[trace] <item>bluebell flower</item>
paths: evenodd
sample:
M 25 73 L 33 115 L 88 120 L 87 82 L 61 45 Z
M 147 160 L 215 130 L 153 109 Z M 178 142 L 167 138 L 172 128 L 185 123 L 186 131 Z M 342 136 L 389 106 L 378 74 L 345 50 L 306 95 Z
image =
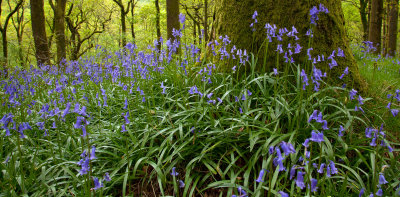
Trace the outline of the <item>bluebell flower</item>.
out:
M 379 173 L 379 183 L 380 185 L 384 185 L 384 184 L 388 183 L 385 178 L 383 173 Z
M 90 156 L 90 160 L 97 159 L 97 157 L 95 155 L 95 149 L 96 149 L 94 145 L 93 144 L 92 149 Z
M 342 125 L 340 125 L 339 132 L 338 136 L 341 137 L 343 136 L 343 131 L 345 131 Z
M 368 138 L 372 138 L 372 134 L 371 136 L 372 132 L 372 129 L 367 127 L 365 130 L 365 136 Z
M 309 142 L 310 140 L 308 137 L 303 143 L 302 145 L 307 148 L 309 146 Z
M 269 148 L 269 153 L 271 156 L 274 152 L 274 148 L 275 147 L 271 146 Z
M 243 112 L 242 108 L 239 107 L 239 111 L 241 115 Z
M 370 146 L 376 146 L 376 138 L 373 138 L 370 144 Z
M 365 192 L 365 188 L 362 188 L 359 193 L 359 197 L 362 197 Z
M 318 168 L 318 173 L 322 174 L 323 172 L 324 174 L 325 163 L 322 163 L 320 166 L 319 170 Z
M 395 117 L 398 115 L 399 111 L 398 109 L 391 109 L 391 112 L 394 118 Z
M 290 170 L 290 180 L 292 180 L 293 179 L 296 172 L 296 165 L 293 165 L 291 169 Z
M 355 95 L 357 94 L 357 91 L 353 89 L 349 92 L 350 100 L 353 100 Z
M 79 172 L 80 176 L 81 175 L 87 174 L 90 168 L 89 165 L 89 158 L 87 157 L 85 158 L 80 161 L 81 169 Z
M 94 183 L 94 188 L 91 188 L 92 190 L 96 190 L 102 188 L 104 186 L 99 180 L 97 177 L 93 177 Z
M 361 105 L 365 104 L 363 103 L 364 99 L 360 96 L 362 95 L 359 95 L 358 101 L 360 105 Z
M 317 188 L 318 180 L 313 178 L 311 180 L 311 192 L 317 192 L 318 186 Z
M 185 183 L 181 180 L 177 181 L 179 182 L 179 188 L 184 188 L 185 187 Z
M 391 109 L 391 102 L 389 102 L 387 106 L 386 107 L 386 108 Z
M 128 111 L 124 114 L 123 112 L 122 115 L 123 116 L 125 120 L 125 124 L 130 124 L 129 115 L 129 111 Z
M 121 132 L 126 132 L 127 131 L 126 128 L 125 124 L 122 124 L 121 128 Z
M 329 165 L 331 170 L 331 174 L 338 174 L 338 171 L 336 167 L 335 168 L 335 163 L 332 161 L 330 161 L 330 165 Z
M 380 187 L 379 189 L 376 193 L 377 196 L 382 196 L 383 195 L 383 191 Z
M 297 170 L 297 177 L 295 183 L 296 181 L 296 186 L 302 189 L 305 187 L 304 178 L 304 176 L 303 176 L 305 173 L 299 170 L 298 172 Z
M 281 197 L 289 197 L 289 194 L 286 193 L 282 191 L 279 191 L 278 194 L 280 194 Z
M 128 105 L 128 101 L 127 98 L 125 98 L 124 107 L 123 109 L 127 109 Z
M 243 188 L 239 186 L 238 188 L 238 192 L 240 196 L 238 197 L 247 197 L 247 192 L 243 189 L 241 189 Z
M 294 153 L 292 154 L 296 153 L 296 152 L 292 144 L 284 142 L 283 140 L 280 145 L 281 145 L 281 147 L 284 152 L 286 156 L 290 154 L 290 153 Z
M 310 139 L 311 141 L 319 143 L 324 141 L 324 140 L 323 136 L 324 137 L 323 133 L 320 132 L 316 130 L 313 130 L 311 134 L 311 138 Z
M 278 70 L 275 68 L 273 68 L 273 71 L 275 76 L 278 75 Z
M 106 180 L 107 182 L 111 181 L 111 179 L 108 172 L 106 172 L 103 178 L 105 182 Z
M 259 173 L 259 175 L 256 181 L 257 183 L 264 182 L 263 179 L 263 178 L 265 171 L 264 169 L 261 169 Z
M 171 174 L 172 176 L 176 176 L 180 174 L 177 172 L 176 171 L 176 167 L 173 167 L 172 170 Z

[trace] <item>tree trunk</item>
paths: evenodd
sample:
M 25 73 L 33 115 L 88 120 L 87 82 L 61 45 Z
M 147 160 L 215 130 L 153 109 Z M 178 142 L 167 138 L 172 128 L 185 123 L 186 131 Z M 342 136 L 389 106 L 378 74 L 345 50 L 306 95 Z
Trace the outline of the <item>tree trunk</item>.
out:
M 366 0 L 360 0 L 360 16 L 362 24 L 363 30 L 363 41 L 369 40 L 368 39 L 368 20 L 367 9 L 368 1 Z
M 46 33 L 45 28 L 45 22 L 44 7 L 43 9 L 44 4 L 43 0 L 30 0 L 31 10 L 31 17 L 32 31 L 34 39 L 35 46 L 36 52 L 36 57 L 38 65 L 43 64 L 49 64 L 49 56 L 50 58 L 49 52 Z
M 57 50 L 57 62 L 59 63 L 64 59 L 66 58 L 66 48 L 65 29 L 65 12 L 66 4 L 67 0 L 57 0 L 56 3 L 56 10 L 54 19 L 55 21 L 54 25 L 55 25 L 56 40 Z
M 1 31 L 2 38 L 3 50 L 3 56 L 4 66 L 7 65 L 8 59 L 7 61 L 8 57 L 8 48 L 7 33 L 6 29 L 2 30 L 4 31 Z
M 135 1 L 133 1 L 131 5 L 132 6 L 131 9 L 131 16 L 132 18 L 130 26 L 131 24 L 131 33 L 133 41 L 133 43 L 135 43 L 135 39 L 136 37 L 135 33 L 134 24 L 135 23 L 134 20 L 134 13 L 135 15 L 134 11 L 135 5 Z
M 204 0 L 204 25 L 203 23 L 204 29 L 204 36 L 205 44 L 206 46 L 209 38 L 208 35 L 208 0 Z
M 379 54 L 381 51 L 381 38 L 382 20 L 383 4 L 383 0 L 372 0 L 371 5 L 370 21 L 369 30 L 369 36 L 368 40 L 372 42 L 376 48 L 375 54 Z
M 159 0 L 155 0 L 156 12 L 156 26 L 157 36 L 157 40 L 159 41 L 161 37 L 160 19 L 160 13 Z M 161 50 L 161 44 L 163 43 L 161 43 L 157 45 L 158 50 Z
M 180 29 L 179 14 L 179 0 L 166 0 L 167 18 L 167 39 L 168 39 L 174 40 L 173 33 L 172 35 L 173 29 L 179 30 Z
M 122 47 L 125 47 L 126 45 L 126 21 L 125 17 L 126 19 L 126 13 L 125 15 L 124 10 L 121 10 L 120 14 L 121 18 L 121 27 L 122 33 L 121 31 L 122 35 Z
M 394 56 L 396 55 L 397 37 L 398 21 L 398 8 L 399 0 L 390 0 L 390 10 L 388 14 L 389 18 L 388 37 L 388 45 L 387 47 L 388 55 L 393 57 Z
M 294 38 L 283 37 L 282 45 L 285 49 L 289 42 L 293 45 L 298 42 L 303 48 L 301 54 L 294 54 L 293 57 L 296 61 L 296 64 L 308 62 L 307 50 L 309 41 L 309 37 L 305 35 L 310 27 L 310 9 L 314 6 L 318 6 L 320 2 L 329 10 L 329 14 L 320 13 L 317 25 L 313 27 L 313 44 L 310 45 L 313 49 L 311 54 L 315 57 L 323 54 L 326 58 L 331 54 L 333 50 L 337 50 L 339 47 L 343 50 L 345 57 L 334 57 L 338 65 L 329 71 L 328 61 L 318 63 L 317 67 L 328 72 L 332 79 L 337 79 L 336 77 L 341 75 L 346 67 L 349 67 L 349 79 L 353 80 L 355 86 L 364 90 L 364 84 L 360 77 L 357 64 L 351 52 L 346 36 L 344 25 L 344 18 L 340 0 L 325 0 L 319 1 L 313 0 L 309 1 L 287 0 L 244 0 L 240 1 L 224 0 L 216 0 L 217 11 L 216 21 L 217 19 L 216 32 L 219 35 L 228 35 L 232 42 L 230 46 L 234 45 L 238 48 L 250 50 L 253 54 L 257 54 L 258 50 L 265 51 L 265 47 L 261 46 L 266 38 L 265 29 L 264 27 L 266 23 L 275 24 L 280 28 L 286 27 L 290 31 L 294 25 L 297 28 L 299 40 L 295 41 Z M 256 69 L 260 71 L 265 70 L 271 70 L 275 67 L 277 43 L 274 37 L 273 42 L 269 44 L 269 49 L 266 60 L 268 61 L 264 68 L 262 63 Z M 252 17 L 254 10 L 258 10 L 258 22 L 255 26 L 257 32 L 252 32 L 252 28 L 249 27 L 253 21 Z M 258 56 L 260 63 L 264 60 L 265 52 Z M 284 56 L 281 53 L 280 57 Z

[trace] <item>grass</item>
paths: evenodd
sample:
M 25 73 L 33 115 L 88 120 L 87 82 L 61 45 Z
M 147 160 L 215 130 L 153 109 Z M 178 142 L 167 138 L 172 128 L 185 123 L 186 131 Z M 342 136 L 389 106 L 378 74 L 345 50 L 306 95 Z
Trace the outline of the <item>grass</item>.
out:
M 394 72 L 399 66 L 390 64 L 388 59 L 379 60 L 383 67 L 371 73 L 373 57 L 360 59 L 361 55 L 356 53 L 356 57 L 361 64 L 360 71 L 372 88 L 368 95 L 363 95 L 365 104 L 359 104 L 358 99 L 351 100 L 349 96 L 351 89 L 331 86 L 321 81 L 319 91 L 314 91 L 315 82 L 303 88 L 305 77 L 301 75 L 303 65 L 287 64 L 276 74 L 254 72 L 258 60 L 251 56 L 228 60 L 238 68 L 227 73 L 221 73 L 210 57 L 197 62 L 200 53 L 190 50 L 194 56 L 160 54 L 151 49 L 146 52 L 131 49 L 129 47 L 114 53 L 99 49 L 97 55 L 75 62 L 68 62 L 65 71 L 60 72 L 57 66 L 41 66 L 27 70 L 15 69 L 10 78 L 1 82 L 1 115 L 2 119 L 0 163 L 0 196 L 202 196 L 206 195 L 221 196 L 242 195 L 246 192 L 250 196 L 275 196 L 282 192 L 295 196 L 356 196 L 363 188 L 366 194 L 377 193 L 381 188 L 384 196 L 395 196 L 400 184 L 398 170 L 400 166 L 399 145 L 394 128 L 398 125 L 398 116 L 394 117 L 386 107 L 386 93 L 394 93 L 398 87 Z M 308 78 L 318 75 L 318 69 L 306 74 Z M 100 178 L 102 186 L 95 187 L 94 177 Z M 318 189 L 306 186 L 316 179 Z M 392 109 L 398 108 L 398 102 L 392 97 Z M 238 70 L 246 69 L 247 75 L 239 75 Z M 379 184 L 382 174 L 388 183 Z M 355 110 L 355 106 L 364 108 L 365 113 Z M 170 175 L 174 166 L 178 175 Z M 371 137 L 366 136 L 364 130 L 371 132 Z M 105 181 L 106 172 L 112 181 Z M 6 128 L 10 129 L 10 136 L 6 136 Z M 249 60 L 242 64 L 240 59 Z M 262 168 L 265 172 L 259 177 Z M 79 124 L 78 119 L 85 120 Z

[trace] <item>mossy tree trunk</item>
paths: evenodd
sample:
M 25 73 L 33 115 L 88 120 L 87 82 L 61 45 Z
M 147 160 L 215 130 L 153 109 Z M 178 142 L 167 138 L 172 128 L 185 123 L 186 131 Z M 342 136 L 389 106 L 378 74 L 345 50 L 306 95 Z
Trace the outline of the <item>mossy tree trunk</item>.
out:
M 290 31 L 294 25 L 297 28 L 299 40 L 295 41 L 295 39 L 284 36 L 281 43 L 285 50 L 289 43 L 293 44 L 298 43 L 303 47 L 301 53 L 292 55 L 296 64 L 304 65 L 308 62 L 307 49 L 312 46 L 311 56 L 315 57 L 319 55 L 329 56 L 333 50 L 340 48 L 344 51 L 345 58 L 335 57 L 338 65 L 331 70 L 329 70 L 328 61 L 322 63 L 318 63 L 317 67 L 325 71 L 329 71 L 330 76 L 337 81 L 336 77 L 340 75 L 346 67 L 349 67 L 349 77 L 354 85 L 363 90 L 364 84 L 361 79 L 357 64 L 351 52 L 346 36 L 344 25 L 344 18 L 340 0 L 324 0 L 320 1 L 312 0 L 308 1 L 288 0 L 216 0 L 217 12 L 217 30 L 218 35 L 228 35 L 233 44 L 238 48 L 247 49 L 256 54 L 261 49 L 262 52 L 258 54 L 258 70 L 271 70 L 275 66 L 277 43 L 276 38 L 273 38 L 273 42 L 268 44 L 267 63 L 264 68 L 263 60 L 265 53 L 265 49 L 262 45 L 266 37 L 265 23 L 277 24 L 278 29 L 286 27 Z M 316 26 L 310 24 L 310 9 L 314 6 L 318 6 L 320 2 L 329 10 L 329 14 L 320 13 Z M 255 10 L 258 12 L 258 22 L 255 26 L 255 33 L 250 26 L 253 21 L 252 16 Z M 312 26 L 314 33 L 313 41 L 309 44 L 310 38 L 305 34 Z

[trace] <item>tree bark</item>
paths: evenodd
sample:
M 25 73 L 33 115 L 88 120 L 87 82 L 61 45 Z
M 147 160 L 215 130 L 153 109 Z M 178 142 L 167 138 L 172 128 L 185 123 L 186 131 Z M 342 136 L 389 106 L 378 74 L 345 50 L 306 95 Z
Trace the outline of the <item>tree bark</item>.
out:
M 209 38 L 208 33 L 208 0 L 204 0 L 204 21 L 203 19 L 204 25 L 203 23 L 204 31 L 204 43 L 206 46 Z
M 156 24 L 157 40 L 159 41 L 161 37 L 160 19 L 160 13 L 159 0 L 155 0 L 154 3 L 155 1 L 156 13 Z M 159 43 L 157 46 L 158 50 L 161 50 L 161 44 L 163 43 Z
M 38 65 L 43 64 L 49 64 L 50 56 L 45 28 L 44 4 L 43 0 L 30 0 L 31 10 L 31 17 L 32 31 L 34 39 L 35 47 L 36 51 L 35 52 Z
M 167 18 L 167 39 L 168 39 L 174 40 L 173 33 L 172 35 L 173 29 L 179 30 L 180 29 L 179 14 L 179 0 L 166 0 Z
M 360 16 L 361 20 L 363 29 L 363 41 L 369 40 L 368 39 L 368 20 L 367 9 L 368 1 L 366 0 L 360 0 L 360 10 L 359 8 Z
M 313 44 L 310 45 L 313 49 L 311 55 L 315 57 L 322 54 L 327 57 L 335 50 L 339 48 L 343 50 L 345 57 L 334 57 L 338 65 L 330 70 L 328 64 L 329 61 L 318 63 L 317 67 L 325 71 L 329 72 L 330 78 L 335 79 L 342 74 L 345 68 L 349 66 L 349 79 L 353 80 L 355 86 L 364 90 L 364 83 L 361 79 L 357 64 L 351 52 L 346 36 L 344 25 L 344 18 L 340 0 L 324 0 L 320 1 L 314 0 L 309 1 L 287 0 L 244 0 L 240 1 L 224 0 L 217 0 L 216 33 L 223 36 L 228 35 L 231 41 L 231 46 L 235 44 L 237 48 L 246 49 L 254 54 L 258 54 L 259 49 L 265 50 L 265 46 L 261 46 L 266 38 L 264 25 L 267 23 L 278 25 L 277 34 L 279 28 L 285 27 L 290 31 L 294 25 L 297 28 L 299 40 L 294 40 L 294 38 L 283 37 L 283 41 L 279 43 L 286 48 L 290 42 L 292 46 L 298 42 L 303 48 L 301 54 L 294 54 L 293 57 L 296 61 L 296 64 L 305 64 L 309 63 L 307 53 L 309 37 L 305 35 L 310 27 L 310 9 L 314 6 L 318 6 L 320 2 L 329 10 L 329 14 L 320 13 L 317 25 L 313 27 Z M 267 56 L 266 57 L 267 63 L 263 69 L 263 62 L 256 69 L 260 71 L 267 70 L 271 70 L 275 67 L 277 43 L 276 38 L 273 38 L 273 42 L 269 44 Z M 253 21 L 252 17 L 254 10 L 258 11 L 258 23 L 255 25 L 256 31 L 252 33 L 252 28 L 249 27 Z M 266 53 L 260 53 L 258 62 L 262 62 Z M 280 57 L 284 56 L 281 53 Z
M 396 52 L 397 40 L 398 19 L 398 8 L 399 0 L 390 0 L 390 10 L 388 14 L 389 18 L 388 37 L 388 45 L 387 47 L 388 55 L 393 57 L 393 56 L 397 55 L 394 53 Z
M 379 54 L 381 51 L 381 44 L 382 22 L 383 4 L 383 0 L 372 0 L 371 5 L 371 9 L 369 25 L 369 35 L 368 40 L 372 42 L 376 48 L 375 54 Z
M 135 36 L 134 22 L 135 24 L 134 20 L 135 12 L 134 14 L 136 4 L 134 0 L 133 1 L 131 5 L 131 16 L 132 18 L 130 26 L 131 24 L 131 34 L 133 41 L 133 43 L 135 43 L 136 35 Z
M 64 59 L 66 58 L 66 47 L 65 28 L 65 14 L 66 4 L 67 0 L 57 0 L 56 2 L 56 6 L 54 20 L 54 26 L 56 35 L 57 55 L 57 62 L 59 63 Z
M 120 15 L 121 25 L 122 43 L 122 47 L 126 46 L 126 30 L 127 32 L 126 23 L 126 15 L 129 13 L 130 7 L 133 2 L 133 0 L 129 0 L 127 5 L 125 9 L 125 7 L 122 1 L 123 0 L 112 0 L 119 6 L 120 10 Z

